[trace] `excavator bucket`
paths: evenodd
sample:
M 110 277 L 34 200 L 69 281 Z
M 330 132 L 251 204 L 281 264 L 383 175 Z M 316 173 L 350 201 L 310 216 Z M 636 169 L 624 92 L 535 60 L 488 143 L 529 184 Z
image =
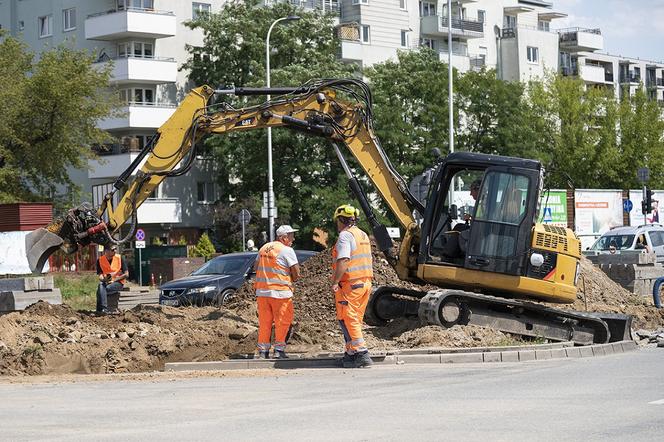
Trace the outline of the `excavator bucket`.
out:
M 40 228 L 28 234 L 25 239 L 26 254 L 30 268 L 33 273 L 41 273 L 44 265 L 52 253 L 56 251 L 63 243 L 63 238 L 51 232 L 45 228 Z

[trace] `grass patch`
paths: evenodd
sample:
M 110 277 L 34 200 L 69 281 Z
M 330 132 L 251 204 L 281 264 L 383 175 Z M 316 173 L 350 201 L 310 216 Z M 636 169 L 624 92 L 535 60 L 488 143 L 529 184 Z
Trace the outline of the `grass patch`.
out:
M 99 281 L 97 275 L 93 273 L 68 273 L 64 274 L 58 274 L 54 275 L 54 281 L 55 287 L 59 288 L 64 302 L 76 310 L 94 310 L 96 307 L 96 292 Z

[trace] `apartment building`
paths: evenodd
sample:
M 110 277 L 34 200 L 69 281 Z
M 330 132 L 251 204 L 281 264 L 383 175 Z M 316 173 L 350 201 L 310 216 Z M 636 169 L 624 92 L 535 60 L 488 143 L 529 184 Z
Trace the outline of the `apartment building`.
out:
M 203 37 L 201 32 L 188 29 L 182 24 L 200 13 L 220 9 L 224 0 L 207 0 L 200 2 L 164 0 L 0 0 L 0 26 L 26 42 L 36 53 L 45 47 L 65 43 L 78 48 L 90 50 L 96 57 L 95 65 L 102 66 L 113 61 L 112 83 L 119 88 L 120 97 L 125 103 L 123 116 L 100 121 L 99 127 L 107 130 L 117 139 L 116 143 L 93 147 L 101 159 L 89 162 L 89 170 L 70 170 L 70 177 L 81 186 L 89 199 L 96 205 L 109 192 L 116 177 L 132 163 L 139 151 L 173 113 L 177 104 L 189 88 L 186 72 L 179 72 L 178 68 L 187 58 L 185 44 L 202 45 Z M 138 222 L 152 240 L 157 236 L 164 241 L 177 242 L 182 235 L 193 241 L 201 229 L 211 225 L 210 205 L 216 198 L 216 175 L 212 161 L 201 158 L 196 161 L 190 173 L 185 176 L 166 180 L 138 210 Z
M 606 88 L 614 92 L 616 98 L 620 99 L 626 94 L 633 95 L 638 88 L 644 88 L 649 98 L 656 101 L 664 106 L 664 63 L 600 52 L 604 49 L 601 38 L 601 31 L 597 29 L 587 29 L 575 28 L 560 31 L 561 39 L 561 74 L 568 76 L 576 76 L 583 80 L 588 86 Z

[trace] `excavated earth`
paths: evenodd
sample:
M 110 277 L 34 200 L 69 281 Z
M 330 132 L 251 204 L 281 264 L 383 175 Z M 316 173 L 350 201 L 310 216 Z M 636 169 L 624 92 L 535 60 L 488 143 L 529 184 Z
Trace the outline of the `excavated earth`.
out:
M 99 317 L 88 312 L 76 311 L 65 305 L 51 305 L 40 302 L 23 311 L 0 316 L 0 375 L 25 375 L 79 373 L 142 372 L 162 369 L 165 362 L 218 360 L 253 352 L 257 336 L 257 317 L 254 297 L 250 284 L 245 284 L 234 299 L 222 308 L 176 308 L 164 306 L 138 306 L 119 315 Z M 342 351 L 343 340 L 335 318 L 333 298 L 329 290 L 331 260 L 329 252 L 322 252 L 302 265 L 302 276 L 295 286 L 295 314 L 294 333 L 289 344 L 289 352 L 311 355 L 322 352 Z M 449 329 L 421 325 L 417 320 L 399 320 L 382 327 L 366 327 L 365 336 L 371 350 L 375 352 L 395 349 L 437 347 L 468 347 L 524 344 L 523 340 L 495 330 L 474 326 L 456 326 Z M 628 313 L 634 316 L 633 329 L 661 329 L 664 325 L 664 312 L 653 307 L 650 300 L 632 294 L 614 283 L 602 272 L 583 258 L 578 299 L 570 308 L 575 310 Z M 432 287 L 414 285 L 400 281 L 388 263 L 374 250 L 375 285 L 395 285 L 426 290 Z

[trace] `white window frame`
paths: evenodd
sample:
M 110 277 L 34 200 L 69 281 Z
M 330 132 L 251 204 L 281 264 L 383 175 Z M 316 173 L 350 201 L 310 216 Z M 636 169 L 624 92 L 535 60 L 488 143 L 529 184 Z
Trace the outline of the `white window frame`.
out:
M 360 39 L 361 37 L 361 42 L 364 43 L 370 44 L 371 43 L 371 39 L 370 26 L 368 25 L 361 25 L 361 34 Z
M 155 99 L 156 93 L 155 89 L 151 88 L 127 88 L 125 89 L 120 89 L 118 92 L 120 100 L 128 104 L 149 105 L 155 105 Z M 136 101 L 136 93 L 140 94 L 140 101 Z M 151 101 L 147 101 L 148 95 L 151 95 Z
M 508 14 L 504 16 L 504 28 L 511 29 L 513 29 L 517 27 L 518 23 L 518 21 L 516 16 Z M 512 23 L 509 22 L 512 21 Z
M 426 47 L 432 50 L 435 50 L 435 44 L 433 39 L 427 38 L 422 38 L 420 44 L 421 47 Z
M 50 15 L 42 16 L 38 17 L 38 32 L 39 38 L 44 38 L 49 37 L 53 35 L 53 18 L 52 14 L 48 14 Z
M 23 20 L 19 20 L 18 23 L 18 29 L 19 31 L 23 31 L 25 27 L 25 22 Z
M 539 20 L 538 23 L 538 30 L 548 32 L 550 32 L 550 21 L 544 20 Z
M 65 9 L 62 10 L 63 24 L 63 32 L 71 31 L 76 29 L 76 8 L 75 7 L 71 8 Z
M 351 4 L 354 5 L 367 5 L 369 4 L 369 0 L 352 0 Z
M 399 8 L 400 10 L 407 11 L 408 9 L 408 0 L 399 0 Z
M 436 14 L 436 4 L 435 2 L 427 1 L 421 1 L 419 5 L 420 5 L 420 17 L 429 16 L 435 16 Z
M 486 11 L 484 10 L 478 10 L 477 13 L 477 20 L 483 23 L 487 22 L 486 21 Z
M 150 42 L 131 41 L 127 41 L 117 44 L 117 50 L 118 58 L 145 58 L 150 59 L 154 58 L 154 44 Z M 136 55 L 136 49 L 140 47 L 140 55 Z M 150 55 L 146 54 L 146 50 L 149 46 Z
M 132 9 L 147 10 L 154 10 L 154 0 L 117 0 L 116 4 L 118 10 Z
M 199 18 L 201 13 L 210 14 L 211 12 L 212 5 L 210 3 L 196 2 L 192 2 L 192 20 L 195 20 Z
M 539 64 L 539 48 L 537 47 L 531 46 L 527 46 L 527 59 L 529 63 L 534 64 Z
M 409 45 L 409 31 L 407 30 L 401 30 L 400 35 L 400 43 L 401 47 L 408 47 Z

